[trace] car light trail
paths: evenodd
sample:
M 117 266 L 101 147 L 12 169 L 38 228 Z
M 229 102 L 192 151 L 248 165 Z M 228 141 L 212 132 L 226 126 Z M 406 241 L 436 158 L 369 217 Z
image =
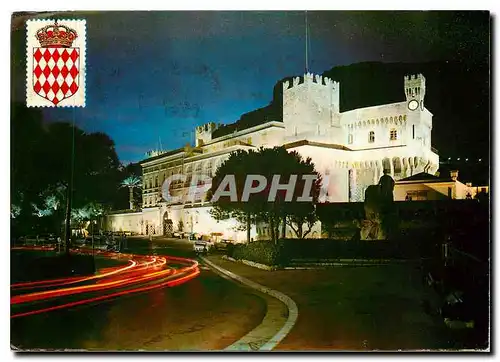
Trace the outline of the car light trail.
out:
M 98 252 L 97 255 L 113 258 L 128 259 L 127 264 L 118 266 L 100 269 L 95 275 L 78 277 L 71 277 L 31 282 L 18 283 L 11 285 L 11 290 L 22 293 L 11 296 L 11 304 L 14 308 L 24 310 L 11 313 L 11 318 L 15 318 L 102 301 L 121 296 L 144 292 L 159 288 L 172 287 L 182 284 L 194 278 L 200 274 L 197 261 L 185 258 L 167 256 L 124 254 L 105 252 Z M 91 250 L 79 249 L 78 253 L 91 253 Z M 15 249 L 34 249 L 25 247 Z M 173 263 L 177 267 L 172 267 Z M 71 301 L 66 299 L 70 297 Z

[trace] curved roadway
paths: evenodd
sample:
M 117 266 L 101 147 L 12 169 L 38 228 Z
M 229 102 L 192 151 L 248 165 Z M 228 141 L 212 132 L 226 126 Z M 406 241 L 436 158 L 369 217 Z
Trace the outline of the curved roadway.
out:
M 184 240 L 156 239 L 152 243 L 142 238 L 129 238 L 127 254 L 102 253 L 97 256 L 97 266 L 102 258 L 113 258 L 116 265 L 100 268 L 95 276 L 65 278 L 31 283 L 15 283 L 11 285 L 11 343 L 14 348 L 25 349 L 74 349 L 97 350 L 220 350 L 232 344 L 260 323 L 265 315 L 266 302 L 251 291 L 218 276 L 204 267 L 200 267 L 192 250 L 192 242 Z M 19 264 L 12 267 L 26 267 Z

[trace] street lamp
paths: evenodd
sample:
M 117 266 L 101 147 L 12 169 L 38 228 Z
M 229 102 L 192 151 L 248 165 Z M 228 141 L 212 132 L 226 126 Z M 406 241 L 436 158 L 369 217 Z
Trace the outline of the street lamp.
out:
M 74 109 L 73 107 L 72 128 L 71 158 L 70 171 L 68 186 L 67 191 L 67 197 L 65 225 L 65 252 L 67 256 L 69 256 L 70 248 L 71 226 L 71 218 L 72 198 L 74 178 L 74 165 L 75 143 L 75 118 Z
M 91 222 L 92 228 L 91 226 L 92 237 L 91 235 L 92 245 L 92 255 L 94 260 L 94 226 L 96 222 L 97 221 L 93 220 Z

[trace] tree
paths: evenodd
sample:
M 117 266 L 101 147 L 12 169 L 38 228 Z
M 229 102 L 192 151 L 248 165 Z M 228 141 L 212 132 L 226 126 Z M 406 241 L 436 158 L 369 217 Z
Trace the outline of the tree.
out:
M 129 201 L 130 209 L 134 209 L 134 195 L 133 190 L 136 188 L 141 188 L 142 186 L 142 182 L 141 178 L 135 175 L 131 175 L 122 181 L 121 186 L 122 187 L 128 187 L 129 191 Z
M 72 210 L 72 223 L 77 225 L 79 229 L 82 229 L 104 214 L 105 210 L 99 203 L 91 202 L 86 205 L 80 208 Z
M 26 216 L 31 215 L 31 205 L 34 201 L 36 203 L 41 202 L 39 194 L 47 185 L 46 174 L 43 167 L 46 133 L 43 127 L 42 120 L 42 114 L 40 110 L 36 108 L 26 108 L 23 104 L 13 103 L 11 106 L 11 203 L 15 205 L 20 209 L 17 215 L 22 219 Z
M 294 208 L 295 210 L 286 216 L 286 223 L 294 232 L 298 238 L 304 238 L 311 232 L 313 227 L 319 219 L 316 214 L 315 205 L 312 203 L 308 204 L 295 206 Z M 307 230 L 303 230 L 304 223 L 307 227 Z
M 212 181 L 212 186 L 208 193 L 211 198 L 214 195 L 220 184 L 225 179 L 227 175 L 233 175 L 236 184 L 237 200 L 241 200 L 241 192 L 243 189 L 247 174 L 245 166 L 251 164 L 255 155 L 253 151 L 247 152 L 243 150 L 238 150 L 230 154 L 229 159 L 224 162 L 218 169 Z M 221 197 L 215 202 L 211 211 L 211 215 L 217 220 L 222 220 L 232 218 L 237 220 L 240 226 L 236 228 L 240 230 L 247 229 L 247 242 L 250 242 L 250 235 L 252 215 L 255 211 L 252 204 L 244 202 L 231 200 L 226 197 Z
M 310 158 L 304 160 L 300 154 L 295 151 L 289 152 L 282 147 L 275 147 L 261 150 L 260 155 L 261 160 L 257 163 L 263 166 L 260 172 L 265 173 L 268 181 L 268 185 L 262 194 L 260 217 L 269 224 L 271 232 L 271 239 L 276 242 L 279 237 L 279 226 L 281 222 L 283 230 L 282 237 L 284 237 L 285 225 L 290 226 L 298 238 L 303 238 L 309 234 L 317 220 L 315 212 L 315 205 L 318 201 L 319 193 L 321 186 L 322 179 L 319 173 L 315 169 L 315 167 Z M 286 190 L 278 191 L 277 196 L 273 202 L 268 202 L 267 199 L 269 194 L 271 182 L 274 175 L 280 175 L 279 183 L 282 184 L 291 182 L 291 177 L 296 176 L 296 181 L 291 200 L 286 201 Z M 306 177 L 312 176 L 316 179 L 310 186 L 310 191 L 306 184 Z M 306 187 L 306 194 L 312 197 L 310 201 L 300 201 Z M 303 232 L 304 223 L 308 229 Z
M 72 210 L 86 207 L 90 203 L 97 203 L 104 209 L 112 208 L 117 202 L 117 190 L 123 178 L 121 166 L 116 153 L 113 140 L 103 133 L 87 133 L 69 123 L 61 122 L 44 122 L 40 109 L 26 108 L 23 104 L 11 104 L 11 190 L 12 226 L 18 232 L 37 232 L 36 226 L 42 219 L 51 223 L 42 223 L 47 227 L 51 224 L 51 232 L 60 231 L 64 217 L 71 175 L 72 153 L 74 157 Z M 74 154 L 72 142 L 74 135 Z
M 230 196 L 224 196 L 214 201 L 212 215 L 217 219 L 234 218 L 241 223 L 245 220 L 248 240 L 251 223 L 262 221 L 268 223 L 271 233 L 271 241 L 277 242 L 279 235 L 279 226 L 285 223 L 292 226 L 298 237 L 305 237 L 309 232 L 316 221 L 314 205 L 317 202 L 321 185 L 321 177 L 316 171 L 310 158 L 305 160 L 296 152 L 288 152 L 284 147 L 275 147 L 247 151 L 239 150 L 231 154 L 228 160 L 218 169 L 212 182 L 211 195 L 216 195 L 227 175 L 234 175 L 237 200 L 230 200 Z M 248 175 L 259 175 L 250 186 L 260 191 L 250 194 L 247 201 L 242 200 L 245 184 Z M 288 183 L 293 184 L 295 179 L 295 185 L 288 195 L 286 190 L 277 190 L 275 197 L 269 197 L 272 190 L 273 177 L 282 185 Z M 301 200 L 305 190 L 312 200 L 306 201 Z M 303 234 L 303 224 L 307 224 L 310 228 Z M 314 176 L 315 181 L 310 180 L 308 185 L 306 179 Z M 258 186 L 265 183 L 264 187 Z

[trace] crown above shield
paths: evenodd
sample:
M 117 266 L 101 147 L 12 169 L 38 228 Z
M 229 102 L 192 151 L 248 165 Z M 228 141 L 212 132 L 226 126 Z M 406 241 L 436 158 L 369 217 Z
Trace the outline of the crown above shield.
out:
M 35 36 L 40 43 L 41 47 L 45 48 L 62 47 L 67 48 L 71 47 L 73 42 L 78 36 L 76 31 L 64 25 L 59 25 L 56 20 L 54 23 L 46 26 L 40 29 L 36 32 Z

